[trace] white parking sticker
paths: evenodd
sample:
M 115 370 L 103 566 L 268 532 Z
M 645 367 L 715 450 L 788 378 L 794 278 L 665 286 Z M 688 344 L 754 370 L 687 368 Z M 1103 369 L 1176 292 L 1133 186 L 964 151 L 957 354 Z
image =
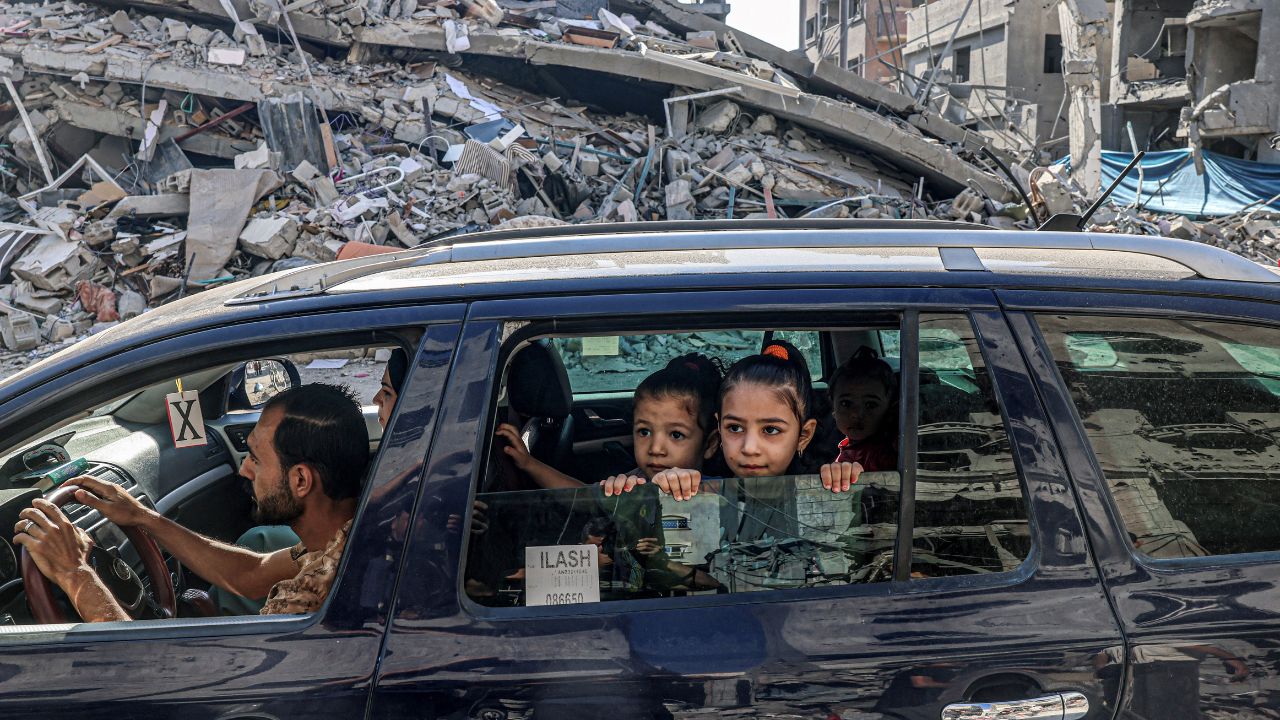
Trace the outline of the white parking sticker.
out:
M 586 337 L 582 338 L 582 351 L 584 356 L 616 356 L 620 354 L 620 340 L 618 336 L 605 336 L 603 337 Z
M 166 407 L 174 443 L 176 448 L 183 448 L 207 445 L 207 438 L 197 391 L 191 391 L 169 393 L 166 397 Z
M 595 544 L 579 545 L 526 547 L 525 579 L 526 585 L 526 606 L 562 605 L 600 602 L 598 549 Z

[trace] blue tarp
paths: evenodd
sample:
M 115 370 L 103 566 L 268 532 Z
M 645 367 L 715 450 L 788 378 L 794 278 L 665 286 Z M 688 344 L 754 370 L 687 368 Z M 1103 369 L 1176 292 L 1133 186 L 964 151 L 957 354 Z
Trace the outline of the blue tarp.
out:
M 1253 203 L 1266 201 L 1280 194 L 1280 165 L 1241 160 L 1208 152 L 1204 152 L 1205 174 L 1198 177 L 1189 150 L 1149 152 L 1140 163 L 1143 171 L 1142 198 L 1148 210 L 1192 216 L 1216 216 L 1232 214 Z M 1131 153 L 1102 151 L 1102 190 L 1111 184 L 1133 158 Z M 1111 204 L 1132 205 L 1138 193 L 1139 175 L 1136 167 L 1125 179 L 1110 198 Z M 1280 212 L 1280 200 L 1270 206 Z

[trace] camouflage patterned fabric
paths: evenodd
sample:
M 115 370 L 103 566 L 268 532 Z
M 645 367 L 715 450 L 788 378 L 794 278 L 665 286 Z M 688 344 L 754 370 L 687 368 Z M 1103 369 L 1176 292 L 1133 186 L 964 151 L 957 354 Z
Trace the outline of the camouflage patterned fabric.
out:
M 333 583 L 352 523 L 350 519 L 322 551 L 308 552 L 301 542 L 290 549 L 291 557 L 298 566 L 298 574 L 292 578 L 280 581 L 273 586 L 259 614 L 298 614 L 315 612 L 322 606 Z

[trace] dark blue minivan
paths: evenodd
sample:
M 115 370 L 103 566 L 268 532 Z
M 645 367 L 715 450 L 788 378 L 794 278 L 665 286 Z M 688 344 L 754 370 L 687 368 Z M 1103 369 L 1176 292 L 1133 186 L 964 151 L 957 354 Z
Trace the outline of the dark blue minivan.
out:
M 1174 240 L 1082 233 L 1011 233 L 952 223 L 855 221 L 734 222 L 571 227 L 479 234 L 392 254 L 297 269 L 206 291 L 122 323 L 0 384 L 0 529 L 73 469 L 119 484 L 176 522 L 213 538 L 265 548 L 291 545 L 286 528 L 254 528 L 240 467 L 261 403 L 280 388 L 312 381 L 316 367 L 377 379 L 391 350 L 411 358 L 385 429 L 368 406 L 373 462 L 337 578 L 321 611 L 306 615 L 259 615 L 253 600 L 225 594 L 165 554 L 163 567 L 144 562 L 130 538 L 87 506 L 63 508 L 150 596 L 176 596 L 175 618 L 140 609 L 133 623 L 86 623 L 34 613 L 7 535 L 0 543 L 0 716 L 91 719 L 478 718 L 1055 718 L 1280 718 L 1280 273 L 1210 246 Z M 696 496 L 678 500 L 652 483 L 607 496 L 601 480 L 642 470 L 637 442 L 654 436 L 636 412 L 636 390 L 647 377 L 693 352 L 722 368 L 781 341 L 804 357 L 813 389 L 806 411 L 814 431 L 784 476 L 736 477 L 709 443 Z M 888 459 L 840 494 L 827 491 L 815 473 L 841 453 L 837 370 L 853 356 L 876 358 Z M 205 443 L 179 448 L 163 401 L 176 387 L 198 391 Z M 543 483 L 532 465 L 572 482 Z

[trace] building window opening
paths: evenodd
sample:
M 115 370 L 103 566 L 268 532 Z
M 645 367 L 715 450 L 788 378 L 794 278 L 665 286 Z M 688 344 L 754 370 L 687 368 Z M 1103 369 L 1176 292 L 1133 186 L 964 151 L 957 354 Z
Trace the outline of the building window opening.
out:
M 969 81 L 970 75 L 971 48 L 957 48 L 954 52 L 953 70 L 955 82 L 963 83 Z
M 1061 35 L 1055 34 L 1050 34 L 1045 36 L 1045 45 L 1043 63 L 1043 74 L 1062 74 L 1063 51 Z

